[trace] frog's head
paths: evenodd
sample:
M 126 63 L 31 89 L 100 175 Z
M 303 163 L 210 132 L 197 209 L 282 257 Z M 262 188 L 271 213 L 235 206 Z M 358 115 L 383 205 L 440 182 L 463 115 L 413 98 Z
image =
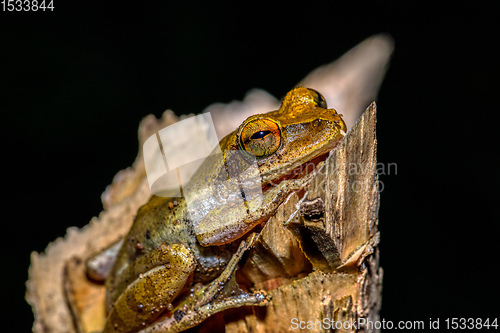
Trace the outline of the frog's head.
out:
M 286 193 L 307 174 L 314 170 L 318 163 L 324 160 L 345 134 L 346 126 L 340 115 L 333 109 L 328 109 L 324 98 L 315 90 L 297 86 L 286 95 L 279 109 L 270 113 L 251 116 L 242 123 L 238 129 L 221 140 L 220 147 L 224 156 L 220 158 L 215 155 L 210 156 L 196 174 L 193 183 L 199 184 L 200 190 L 194 191 L 195 199 L 191 201 L 192 220 L 199 243 L 204 246 L 226 244 L 242 236 L 258 224 L 266 220 L 278 206 Z M 223 200 L 213 199 L 220 197 L 214 193 L 224 193 Z M 200 189 L 209 187 L 211 191 L 204 191 Z M 236 174 L 236 178 L 229 179 Z
M 302 87 L 298 87 L 288 92 L 284 99 L 279 110 L 264 114 L 253 115 L 243 122 L 236 132 L 237 148 L 246 152 L 256 158 L 264 187 L 278 183 L 282 180 L 301 176 L 313 170 L 317 163 L 326 158 L 328 154 L 345 134 L 347 128 L 341 116 L 333 109 L 328 109 L 325 100 L 321 94 L 314 90 Z

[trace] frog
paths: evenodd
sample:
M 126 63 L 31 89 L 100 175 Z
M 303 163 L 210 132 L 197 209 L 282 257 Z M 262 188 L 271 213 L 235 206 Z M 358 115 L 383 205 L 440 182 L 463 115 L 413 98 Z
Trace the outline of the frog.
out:
M 315 176 L 313 170 L 317 169 L 346 134 L 347 129 L 341 115 L 333 108 L 328 109 L 325 99 L 317 90 L 304 87 L 296 87 L 286 94 L 278 110 L 250 116 L 234 131 L 223 138 L 219 143 L 221 154 L 213 154 L 206 159 L 187 184 L 188 194 L 175 198 L 152 195 L 149 201 L 139 209 L 130 230 L 123 240 L 106 251 L 109 264 L 100 266 L 98 256 L 88 262 L 89 277 L 105 280 L 107 318 L 103 333 L 118 332 L 179 332 L 197 325 L 216 313 L 227 309 L 245 306 L 267 306 L 271 300 L 266 292 L 243 290 L 236 281 L 235 273 L 246 252 L 250 250 L 258 237 L 258 232 L 291 193 L 300 189 Z M 234 195 L 241 203 L 236 205 L 234 200 L 221 200 L 207 206 L 206 202 L 213 201 L 214 191 L 230 179 L 237 169 Z M 241 190 L 241 184 L 251 184 L 250 195 Z

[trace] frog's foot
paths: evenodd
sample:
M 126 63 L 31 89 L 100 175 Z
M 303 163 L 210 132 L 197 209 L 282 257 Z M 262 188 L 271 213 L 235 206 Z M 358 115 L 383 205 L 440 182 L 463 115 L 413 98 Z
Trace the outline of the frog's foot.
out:
M 170 316 L 162 318 L 146 328 L 140 331 L 140 333 L 155 332 L 155 333 L 178 332 L 197 325 L 212 315 L 223 310 L 245 306 L 265 306 L 269 304 L 269 299 L 265 291 L 261 291 L 250 293 L 242 291 L 238 286 L 234 274 L 238 264 L 246 250 L 248 250 L 254 243 L 257 237 L 256 233 L 252 233 L 247 239 L 242 241 L 238 249 L 220 276 L 204 287 L 194 293 L 173 309 Z
M 269 302 L 268 295 L 263 291 L 252 293 L 243 293 L 239 295 L 226 298 L 222 300 L 214 301 L 199 308 L 185 312 L 178 310 L 174 311 L 174 316 L 167 317 L 154 323 L 150 326 L 140 331 L 139 333 L 166 333 L 183 331 L 199 324 L 212 315 L 224 310 L 244 306 L 267 306 Z

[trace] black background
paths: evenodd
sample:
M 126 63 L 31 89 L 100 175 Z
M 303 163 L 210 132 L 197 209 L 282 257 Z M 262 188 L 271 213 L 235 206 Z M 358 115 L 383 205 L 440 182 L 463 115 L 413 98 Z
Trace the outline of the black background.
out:
M 498 172 L 497 102 L 493 99 L 498 88 L 499 26 L 493 1 L 474 4 L 458 1 L 449 6 L 380 2 L 369 5 L 328 2 L 294 2 L 275 7 L 271 2 L 199 3 L 175 1 L 111 4 L 55 1 L 55 12 L 0 12 L 0 109 L 2 118 L 4 194 L 2 201 L 2 268 L 1 280 L 4 314 L 12 314 L 6 325 L 15 325 L 17 331 L 30 331 L 33 317 L 24 297 L 30 251 L 43 251 L 48 243 L 63 235 L 69 226 L 81 227 L 101 211 L 100 195 L 117 171 L 131 165 L 138 148 L 136 132 L 140 118 L 153 112 L 157 117 L 168 107 L 179 113 L 199 112 L 210 103 L 241 99 L 250 88 L 261 87 L 279 98 L 311 70 L 335 59 L 367 37 L 382 31 L 395 38 L 395 52 L 378 98 L 378 160 L 383 163 L 398 163 L 397 175 L 381 176 L 384 186 L 380 207 L 381 264 L 385 271 L 382 316 L 386 320 L 425 320 L 452 317 L 492 318 L 500 312 L 489 303 L 499 297 L 497 270 L 499 219 L 493 212 L 498 204 Z

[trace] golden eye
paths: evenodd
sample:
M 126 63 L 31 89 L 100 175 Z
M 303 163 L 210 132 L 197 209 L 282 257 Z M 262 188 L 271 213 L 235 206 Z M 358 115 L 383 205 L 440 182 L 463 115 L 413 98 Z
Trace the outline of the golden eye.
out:
M 317 91 L 313 89 L 309 88 L 307 88 L 311 94 L 315 103 L 320 107 L 323 108 L 327 109 L 327 105 L 326 101 L 322 95 Z
M 279 148 L 281 141 L 281 133 L 278 124 L 272 120 L 264 118 L 256 119 L 249 122 L 243 127 L 240 133 L 240 148 L 257 157 L 265 157 L 271 155 Z

